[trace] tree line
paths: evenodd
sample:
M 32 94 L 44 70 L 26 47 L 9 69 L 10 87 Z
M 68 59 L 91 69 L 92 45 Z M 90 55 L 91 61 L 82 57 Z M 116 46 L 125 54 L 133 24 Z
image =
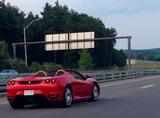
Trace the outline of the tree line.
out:
M 101 19 L 90 16 L 84 13 L 79 13 L 69 8 L 65 5 L 60 5 L 58 1 L 56 2 L 54 6 L 46 3 L 42 11 L 40 16 L 36 15 L 31 12 L 27 14 L 15 6 L 10 5 L 12 4 L 7 3 L 6 4 L 4 0 L 0 2 L 0 40 L 5 42 L 8 46 L 8 51 L 11 58 L 13 56 L 12 51 L 13 53 L 12 45 L 10 44 L 17 42 L 23 42 L 23 27 L 25 26 L 33 20 L 39 18 L 40 20 L 32 24 L 26 31 L 27 40 L 28 42 L 39 41 L 44 41 L 46 33 L 47 34 L 64 33 L 81 32 L 94 31 L 96 38 L 103 37 L 116 37 L 117 33 L 115 28 L 106 28 L 104 24 Z M 46 53 L 44 45 L 27 45 L 28 56 L 28 60 L 30 65 L 35 61 L 39 63 L 50 62 L 61 64 L 68 68 L 73 68 L 77 69 L 78 67 L 83 69 L 94 68 L 100 68 L 117 66 L 122 67 L 126 65 L 126 55 L 120 50 L 114 49 L 114 45 L 116 44 L 116 40 L 111 40 L 107 41 L 95 41 L 95 49 L 89 49 L 85 51 L 79 50 L 74 50 L 60 51 L 53 52 L 51 51 Z M 24 50 L 23 46 L 18 46 L 16 52 L 17 50 L 17 57 L 24 60 Z M 83 66 L 90 65 L 84 68 Z
M 131 58 L 134 59 L 141 60 L 156 61 L 160 61 L 160 49 L 158 48 L 154 48 L 156 49 L 148 49 L 134 50 L 131 51 Z M 124 53 L 128 54 L 128 51 L 126 50 L 125 49 Z

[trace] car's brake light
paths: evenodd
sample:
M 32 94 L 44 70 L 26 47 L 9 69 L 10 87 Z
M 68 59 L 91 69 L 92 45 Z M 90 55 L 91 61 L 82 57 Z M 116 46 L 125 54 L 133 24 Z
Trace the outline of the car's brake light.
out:
M 45 82 L 45 83 L 49 84 L 50 83 L 50 79 L 46 79 Z
M 55 80 L 53 79 L 46 79 L 45 82 L 46 84 L 50 84 L 50 83 L 54 84 L 55 82 Z
M 15 81 L 14 80 L 10 80 L 10 82 L 9 80 L 7 84 L 10 85 L 15 85 Z
M 52 84 L 56 82 L 55 81 L 53 78 L 51 81 Z

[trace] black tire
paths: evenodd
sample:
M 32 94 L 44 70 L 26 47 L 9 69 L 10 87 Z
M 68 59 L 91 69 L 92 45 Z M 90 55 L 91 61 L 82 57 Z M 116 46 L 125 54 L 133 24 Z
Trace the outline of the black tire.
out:
M 91 93 L 91 97 L 90 101 L 97 101 L 98 97 L 99 97 L 98 86 L 97 85 L 93 85 L 93 87 Z
M 66 107 L 70 107 L 72 103 L 73 98 L 72 97 L 72 92 L 70 88 L 68 87 L 66 87 L 64 91 L 63 99 L 64 97 L 63 102 L 63 106 Z
M 20 109 L 24 108 L 24 103 L 21 103 L 14 102 L 10 103 L 10 106 L 14 109 Z

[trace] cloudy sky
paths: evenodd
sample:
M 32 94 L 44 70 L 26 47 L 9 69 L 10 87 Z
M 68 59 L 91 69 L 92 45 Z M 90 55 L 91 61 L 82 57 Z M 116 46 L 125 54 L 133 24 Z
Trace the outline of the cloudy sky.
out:
M 115 27 L 117 30 L 119 36 L 125 35 L 129 35 L 133 36 L 132 41 L 132 48 L 137 49 L 158 48 L 160 48 L 160 0 L 59 0 L 60 4 L 64 4 L 73 9 L 81 13 L 81 12 L 86 13 L 92 16 L 101 18 L 107 27 Z M 33 13 L 40 14 L 40 11 L 42 11 L 43 7 L 46 2 L 50 2 L 53 6 L 56 0 L 6 0 L 6 2 L 10 2 L 11 4 L 16 6 L 27 13 L 27 12 L 32 11 Z M 117 48 L 122 49 L 126 49 L 127 47 L 127 43 L 124 39 L 124 41 L 118 41 L 116 45 Z

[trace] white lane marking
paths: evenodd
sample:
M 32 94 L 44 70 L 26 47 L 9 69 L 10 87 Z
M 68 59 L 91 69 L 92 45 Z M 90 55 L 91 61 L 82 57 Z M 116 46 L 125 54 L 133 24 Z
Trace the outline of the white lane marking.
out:
M 153 85 L 149 85 L 141 87 L 139 88 L 141 89 L 146 89 L 144 88 L 154 87 L 156 85 L 151 84 Z
M 7 102 L 2 102 L 4 103 L 0 103 L 0 105 L 7 104 L 9 103 Z
M 115 86 L 119 85 L 130 84 L 142 81 L 150 80 L 151 78 L 144 77 L 146 78 L 138 79 L 130 79 L 122 81 L 116 81 L 106 83 L 108 82 L 105 83 L 107 84 L 100 84 L 101 89 L 102 88 Z M 152 79 L 153 79 L 153 78 L 152 77 Z

